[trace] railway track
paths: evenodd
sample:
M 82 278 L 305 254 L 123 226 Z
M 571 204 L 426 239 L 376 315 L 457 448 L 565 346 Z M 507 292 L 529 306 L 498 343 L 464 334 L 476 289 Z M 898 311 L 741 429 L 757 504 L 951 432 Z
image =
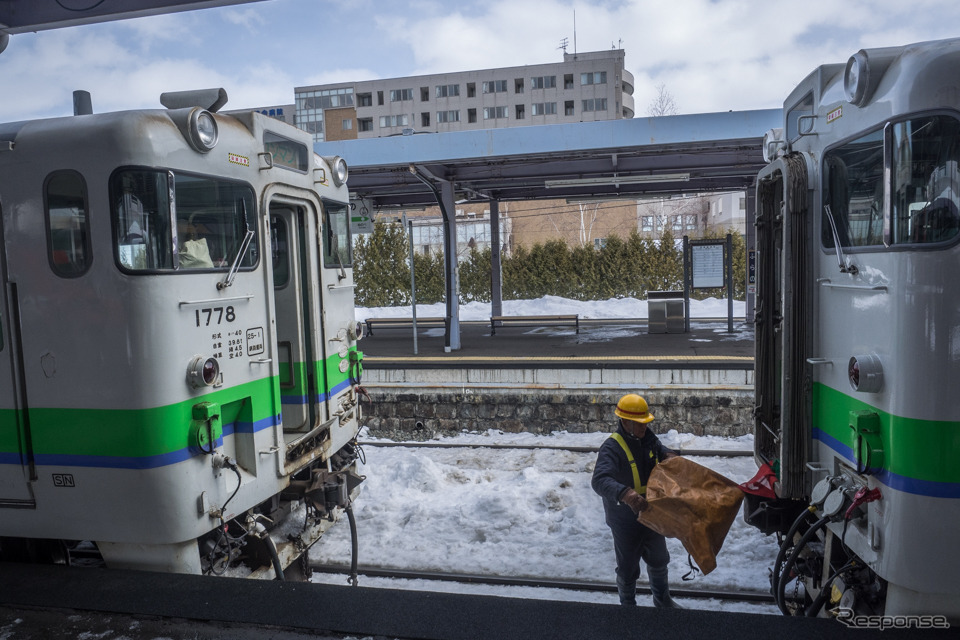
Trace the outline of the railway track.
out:
M 482 449 L 523 450 L 549 450 L 566 451 L 580 453 L 595 453 L 599 451 L 599 447 L 593 446 L 534 445 L 530 444 L 467 443 L 463 444 L 453 443 L 420 442 L 410 441 L 398 442 L 388 441 L 363 441 L 358 444 L 364 447 L 394 447 L 417 448 L 452 449 L 461 448 Z M 713 457 L 750 457 L 754 455 L 753 451 L 735 450 L 717 450 L 685 449 L 679 448 L 674 450 L 681 455 L 690 456 Z
M 497 586 L 511 586 L 537 588 L 548 588 L 579 591 L 617 593 L 616 585 L 601 582 L 566 580 L 530 577 L 512 577 L 458 573 L 405 570 L 366 566 L 357 568 L 357 574 L 369 577 L 414 580 L 426 580 Z M 682 598 L 711 599 L 745 602 L 766 603 L 774 603 L 772 594 L 756 591 L 744 591 L 697 589 L 684 589 L 671 586 L 671 595 Z M 350 575 L 350 568 L 345 566 L 311 563 L 310 568 L 316 573 Z M 637 593 L 641 595 L 650 595 L 650 589 L 638 583 Z

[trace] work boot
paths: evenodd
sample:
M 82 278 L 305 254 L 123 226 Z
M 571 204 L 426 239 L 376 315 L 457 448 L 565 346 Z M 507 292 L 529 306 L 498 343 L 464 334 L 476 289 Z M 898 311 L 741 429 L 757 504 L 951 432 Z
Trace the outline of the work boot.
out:
M 620 602 L 621 605 L 628 606 L 636 606 L 636 580 L 628 583 L 618 576 L 617 579 L 617 585 Z
M 674 608 L 683 609 L 671 597 L 669 592 L 668 577 L 668 567 L 655 568 L 648 566 L 649 585 L 653 598 L 654 606 L 658 608 Z

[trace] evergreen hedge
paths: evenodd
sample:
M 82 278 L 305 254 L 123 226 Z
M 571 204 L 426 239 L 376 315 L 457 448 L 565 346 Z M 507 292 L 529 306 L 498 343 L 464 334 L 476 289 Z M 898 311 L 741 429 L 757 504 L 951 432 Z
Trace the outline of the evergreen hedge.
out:
M 502 295 L 504 300 L 529 300 L 551 295 L 586 301 L 628 297 L 645 300 L 648 291 L 682 290 L 683 260 L 672 235 L 667 229 L 659 242 L 644 238 L 634 231 L 625 240 L 616 235 L 607 237 L 605 246 L 599 249 L 590 246 L 570 248 L 559 239 L 536 244 L 532 247 L 518 246 L 509 257 L 502 257 Z M 359 236 L 354 245 L 354 273 L 356 284 L 356 305 L 363 307 L 400 306 L 410 304 L 409 244 L 402 226 L 394 223 L 377 222 L 372 234 Z M 467 259 L 460 262 L 459 269 L 461 303 L 491 300 L 491 249 L 471 249 Z M 430 304 L 444 301 L 443 257 L 439 252 L 429 255 L 416 254 L 414 258 L 418 304 Z M 733 231 L 734 298 L 742 301 L 745 297 L 746 241 L 741 234 Z M 691 290 L 691 296 L 698 299 L 726 296 L 723 289 Z M 726 233 L 712 233 L 703 237 L 722 239 Z

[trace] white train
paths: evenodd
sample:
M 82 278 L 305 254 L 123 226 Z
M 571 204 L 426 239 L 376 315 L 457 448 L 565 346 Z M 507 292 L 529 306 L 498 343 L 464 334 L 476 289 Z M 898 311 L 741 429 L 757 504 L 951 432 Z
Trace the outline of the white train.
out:
M 857 52 L 845 63 L 820 66 L 785 100 L 783 130 L 768 133 L 764 151 L 771 163 L 757 177 L 757 263 L 756 454 L 759 463 L 770 463 L 778 473 L 777 500 L 750 501 L 747 517 L 765 530 L 786 534 L 774 573 L 774 592 L 784 614 L 835 615 L 843 622 L 868 625 L 900 615 L 904 624 L 943 624 L 960 619 L 960 547 L 952 540 L 960 526 L 960 402 L 955 396 L 960 375 L 960 39 Z
M 361 478 L 356 475 L 360 328 L 355 324 L 346 164 L 340 159 L 315 156 L 310 135 L 256 112 L 229 116 L 215 112 L 227 99 L 222 89 L 162 95 L 163 108 L 0 124 L 0 274 L 3 284 L 0 326 L 0 559 L 67 562 L 92 548 L 111 567 L 272 577 L 290 566 L 348 506 Z

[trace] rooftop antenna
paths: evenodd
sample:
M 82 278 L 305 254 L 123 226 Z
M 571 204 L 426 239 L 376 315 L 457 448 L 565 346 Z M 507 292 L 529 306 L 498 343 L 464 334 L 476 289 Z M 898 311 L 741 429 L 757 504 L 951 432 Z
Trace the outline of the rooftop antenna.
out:
M 574 47 L 574 56 L 578 55 L 577 54 L 576 32 L 576 12 L 574 8 L 573 12 L 574 24 L 574 41 L 573 39 Z
M 568 44 L 568 38 L 564 37 L 560 42 L 558 49 L 562 49 L 564 52 L 565 55 Z

